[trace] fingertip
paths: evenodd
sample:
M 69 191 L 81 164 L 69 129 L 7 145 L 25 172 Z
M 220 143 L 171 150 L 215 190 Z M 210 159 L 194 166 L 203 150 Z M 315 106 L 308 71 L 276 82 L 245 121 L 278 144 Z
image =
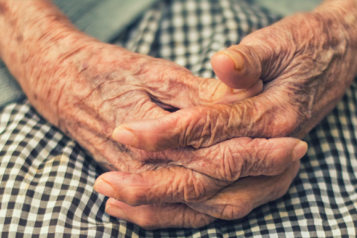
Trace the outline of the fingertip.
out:
M 171 227 L 180 228 L 198 228 L 210 224 L 216 219 L 203 213 L 200 213 L 188 207 L 184 204 L 169 204 L 161 203 L 159 204 L 145 205 L 137 207 L 133 207 L 121 202 L 112 199 L 107 200 L 106 210 L 107 214 L 117 218 L 122 219 L 135 224 L 146 230 L 153 230 L 161 228 L 173 228 Z
M 94 190 L 99 193 L 105 196 L 110 197 L 117 197 L 116 191 L 115 190 L 111 184 L 104 180 L 100 177 L 96 180 L 96 181 L 93 187 Z
M 235 89 L 245 89 L 249 88 L 256 83 L 259 78 L 259 75 L 255 75 L 253 78 L 251 71 L 257 69 L 251 69 L 247 63 L 245 56 L 237 50 L 227 49 L 217 53 L 212 57 L 211 61 L 212 67 L 216 74 L 219 79 L 228 86 Z
M 213 55 L 212 59 L 211 57 L 211 62 L 213 69 L 218 77 L 221 78 L 225 78 L 224 76 L 230 75 L 226 73 L 236 69 L 236 65 L 233 59 L 224 51 L 220 51 Z
M 299 141 L 294 148 L 292 153 L 293 161 L 299 160 L 306 154 L 308 149 L 308 145 L 307 143 L 303 141 Z
M 128 207 L 130 209 L 130 206 L 122 202 L 116 200 L 112 198 L 109 198 L 106 204 L 105 211 L 106 213 L 117 218 L 122 219 L 127 221 L 131 221 L 130 220 L 127 214 L 130 210 L 128 211 Z
M 232 88 L 241 89 L 246 87 L 241 87 L 241 83 L 239 83 L 236 77 L 237 71 L 242 71 L 243 67 L 243 60 L 237 60 L 226 51 L 222 51 L 217 53 L 212 57 L 211 62 L 212 67 L 215 73 L 220 80 L 228 86 Z
M 111 206 L 112 205 L 106 205 L 105 210 L 106 214 L 107 212 L 107 210 L 109 210 Z
M 132 206 L 142 205 L 147 203 L 146 195 L 148 195 L 147 191 L 150 186 L 150 180 L 145 178 L 140 174 L 124 172 L 110 172 L 104 174 L 97 178 L 97 180 L 94 186 L 94 190 L 101 194 L 110 198 L 115 198 L 115 200 L 124 202 Z M 150 179 L 156 179 L 153 175 Z
M 239 89 L 246 89 L 251 87 L 261 76 L 262 69 L 261 68 L 261 63 L 255 52 L 254 48 L 244 45 L 238 44 L 240 45 L 234 45 L 224 50 L 217 53 L 212 57 L 211 61 L 212 67 L 216 74 L 219 79 L 228 86 L 232 88 Z

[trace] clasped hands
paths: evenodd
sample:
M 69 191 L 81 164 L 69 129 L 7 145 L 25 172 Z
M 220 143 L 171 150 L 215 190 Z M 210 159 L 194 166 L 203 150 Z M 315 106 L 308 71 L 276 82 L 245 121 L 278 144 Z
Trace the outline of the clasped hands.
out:
M 306 153 L 307 145 L 299 140 L 310 130 L 333 108 L 352 82 L 357 70 L 357 32 L 355 28 L 357 4 L 356 0 L 336 1 L 330 0 L 312 13 L 300 14 L 289 17 L 269 27 L 256 31 L 244 38 L 242 42 L 214 55 L 211 60 L 213 68 L 220 80 L 195 77 L 186 69 L 168 61 L 130 52 L 117 46 L 102 43 L 75 29 L 68 19 L 47 1 L 5 2 L 3 7 L 5 16 L 0 23 L 5 34 L 0 46 L 0 55 L 25 92 L 31 103 L 40 114 L 87 150 L 102 167 L 111 171 L 99 176 L 93 187 L 96 191 L 110 197 L 106 205 L 106 213 L 137 224 L 147 229 L 174 227 L 202 227 L 218 218 L 230 220 L 243 217 L 256 207 L 280 197 L 286 192 L 299 169 L 299 159 Z
M 280 138 L 286 136 L 301 138 L 310 130 L 334 107 L 352 81 L 355 74 L 356 61 L 353 57 L 354 48 L 347 51 L 349 36 L 336 22 L 326 21 L 323 15 L 317 14 L 300 14 L 285 19 L 278 23 L 247 36 L 240 44 L 218 53 L 212 59 L 212 66 L 221 81 L 195 78 L 183 69 L 177 71 L 159 72 L 155 77 L 165 79 L 161 84 L 145 88 L 154 101 L 158 101 L 163 109 L 180 109 L 172 113 L 165 112 L 153 105 L 160 113 L 120 123 L 113 133 L 111 138 L 142 156 L 134 156 L 134 160 L 144 168 L 134 172 L 109 172 L 99 177 L 95 185 L 95 190 L 109 197 L 106 207 L 106 212 L 111 215 L 137 224 L 147 229 L 171 227 L 199 227 L 209 224 L 218 218 L 230 220 L 243 217 L 256 207 L 281 197 L 287 190 L 299 170 L 299 160 L 307 151 L 307 144 L 293 138 Z M 336 87 L 338 78 L 341 87 Z M 144 110 L 141 103 L 138 110 Z M 163 94 L 156 93 L 161 88 Z
M 14 76 L 18 79 L 32 104 L 42 115 L 85 148 L 102 167 L 112 171 L 99 176 L 94 186 L 96 191 L 110 197 L 106 205 L 106 212 L 111 215 L 137 224 L 147 229 L 174 227 L 202 227 L 218 218 L 230 220 L 243 217 L 256 207 L 280 197 L 286 192 L 299 169 L 299 159 L 306 153 L 307 145 L 299 140 L 325 116 L 336 104 L 352 81 L 356 73 L 356 32 L 346 27 L 342 7 L 336 12 L 330 11 L 327 5 L 314 13 L 300 14 L 286 18 L 271 26 L 257 31 L 244 38 L 242 42 L 214 55 L 211 60 L 213 68 L 220 80 L 195 77 L 186 69 L 168 61 L 130 52 L 117 46 L 102 43 L 78 31 L 70 25 L 69 21 L 63 21 L 53 34 L 45 34 L 36 41 L 36 48 L 28 47 L 26 51 L 10 52 L 4 51 L 2 56 Z M 13 62 L 26 62 L 18 68 Z M 342 1 L 342 3 L 355 4 L 355 2 Z

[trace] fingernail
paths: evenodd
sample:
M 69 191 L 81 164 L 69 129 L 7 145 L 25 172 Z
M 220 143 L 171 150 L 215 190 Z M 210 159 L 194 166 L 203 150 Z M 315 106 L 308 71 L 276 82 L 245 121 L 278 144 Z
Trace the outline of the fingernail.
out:
M 114 198 L 117 199 L 117 195 L 113 187 L 108 183 L 107 182 L 100 178 L 98 178 L 93 187 L 94 190 L 99 193 L 108 197 Z
M 306 154 L 308 147 L 307 143 L 303 141 L 301 141 L 294 147 L 292 155 L 293 157 L 293 161 L 299 160 L 300 159 Z
M 105 211 L 106 213 L 110 207 L 111 207 L 113 206 L 110 205 L 106 206 Z
M 123 127 L 119 126 L 114 131 L 112 135 L 113 139 L 116 141 L 126 145 L 133 146 L 136 140 L 136 138 L 135 134 L 131 131 Z
M 235 69 L 238 70 L 242 70 L 244 67 L 244 59 L 241 54 L 235 51 L 231 50 L 224 50 L 219 52 L 218 52 L 226 55 L 232 59 L 235 65 Z
M 247 92 L 247 89 L 233 89 L 232 87 L 231 92 L 231 93 L 236 94 L 243 94 Z

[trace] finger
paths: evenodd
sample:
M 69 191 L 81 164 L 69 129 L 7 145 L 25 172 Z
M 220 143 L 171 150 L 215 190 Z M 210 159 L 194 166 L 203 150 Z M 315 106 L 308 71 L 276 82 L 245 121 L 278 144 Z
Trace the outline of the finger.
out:
M 297 123 L 298 113 L 292 108 L 279 101 L 269 101 L 268 97 L 258 95 L 252 99 L 248 99 L 243 102 L 232 105 L 221 105 L 201 106 L 193 108 L 184 109 L 156 119 L 136 121 L 122 124 L 114 130 L 112 137 L 118 142 L 148 151 L 159 151 L 171 148 L 191 146 L 195 148 L 207 147 L 222 141 L 238 137 L 282 137 L 287 136 Z M 272 96 L 271 100 L 277 96 Z
M 253 157 L 243 160 L 239 158 L 226 159 L 215 161 L 216 154 L 214 152 L 212 157 L 207 159 L 197 158 L 197 161 L 191 161 L 187 164 L 183 163 L 183 167 L 172 167 L 161 169 L 154 171 L 147 171 L 140 173 L 134 173 L 112 172 L 101 175 L 96 182 L 94 188 L 97 192 L 109 197 L 113 197 L 130 205 L 140 205 L 164 202 L 166 203 L 191 202 L 196 202 L 206 200 L 214 195 L 223 188 L 244 176 L 275 175 L 279 174 L 283 171 L 294 161 L 291 157 L 296 157 L 296 153 L 292 156 L 279 150 L 277 145 L 277 148 L 271 149 L 269 153 L 263 152 L 262 154 L 256 153 L 255 156 L 259 158 L 258 160 Z M 302 143 L 295 146 L 299 151 L 298 157 L 302 156 L 301 152 L 306 152 L 306 144 Z M 282 141 L 287 140 L 297 140 L 295 139 L 282 139 Z M 241 154 L 236 151 L 231 154 Z M 214 177 L 212 177 L 202 174 L 205 173 Z M 196 171 L 187 168 L 195 169 Z M 174 161 L 171 166 L 175 164 Z
M 236 138 L 210 147 L 193 151 L 188 151 L 185 153 L 179 153 L 174 156 L 170 155 L 173 151 L 165 151 L 166 155 L 170 160 L 170 165 L 182 166 L 217 179 L 224 181 L 235 181 L 242 177 L 251 176 L 259 176 L 261 175 L 272 176 L 280 174 L 293 162 L 299 160 L 306 154 L 308 147 L 307 143 L 293 138 L 256 139 L 246 138 Z
M 124 144 L 131 143 L 135 145 L 136 141 L 125 140 L 130 133 L 139 134 L 139 137 L 146 137 L 150 140 L 149 145 L 154 150 L 158 149 L 173 148 L 179 146 L 192 146 L 196 148 L 209 146 L 227 139 L 244 136 L 249 137 L 280 137 L 293 135 L 298 124 L 310 115 L 300 115 L 301 107 L 305 99 L 292 95 L 297 89 L 298 85 L 283 83 L 280 79 L 265 86 L 265 91 L 257 96 L 231 105 L 219 105 L 195 101 L 197 105 L 206 105 L 193 108 L 182 107 L 184 109 L 155 120 L 141 121 L 121 125 L 120 129 L 129 129 L 127 130 L 115 130 L 126 134 L 122 140 Z M 214 58 L 212 63 L 220 78 L 231 87 L 238 88 L 248 88 L 252 85 L 256 85 L 260 78 L 266 81 L 276 78 L 288 65 L 294 55 L 292 50 L 288 47 L 291 42 L 284 40 L 282 45 L 265 38 L 275 32 L 273 25 L 267 29 L 260 30 L 248 36 L 238 45 L 230 47 L 227 54 L 218 54 L 219 58 Z M 219 95 L 217 88 L 223 87 L 212 86 L 214 82 L 208 87 L 193 87 L 199 92 L 205 92 L 211 88 Z M 244 63 L 244 67 L 238 73 L 232 69 L 234 60 Z M 280 33 L 283 40 L 287 37 L 280 30 L 276 30 L 278 36 Z M 131 130 L 139 127 L 140 131 Z M 136 143 L 140 144 L 140 138 Z M 230 59 L 231 64 L 227 63 Z
M 207 199 L 215 194 L 221 189 L 232 182 L 217 180 L 191 170 L 180 167 L 173 167 L 171 168 L 166 168 L 155 171 L 148 171 L 140 173 L 109 172 L 98 177 L 94 186 L 94 190 L 104 195 L 126 203 L 127 204 L 134 206 L 157 203 L 171 203 L 201 201 Z
M 261 80 L 257 80 L 254 84 L 249 85 L 249 88 L 240 89 L 236 90 L 229 87 L 219 80 L 214 79 L 200 78 L 192 76 L 185 80 L 178 79 L 174 82 L 170 82 L 175 86 L 163 86 L 155 91 L 153 90 L 146 89 L 153 100 L 180 109 L 193 107 L 198 105 L 225 104 L 234 103 L 254 96 L 260 93 L 263 89 L 263 84 Z
M 249 88 L 259 80 L 261 73 L 262 67 L 260 61 L 256 52 L 253 47 L 247 47 L 238 45 L 219 52 L 214 55 L 211 59 L 212 68 L 219 79 L 228 86 L 232 88 L 239 89 Z
M 264 94 L 233 105 L 220 105 L 202 106 L 181 110 L 162 117 L 150 120 L 143 120 L 122 124 L 114 130 L 112 135 L 115 141 L 148 151 L 160 151 L 171 148 L 191 146 L 197 148 L 208 147 L 223 141 L 239 137 L 266 138 L 291 136 L 295 133 L 296 127 L 303 120 L 305 120 L 305 115 L 300 114 L 299 109 L 288 101 L 281 101 L 286 99 L 286 95 L 278 89 L 276 93 L 271 93 L 272 89 Z
M 119 108 L 117 112 L 118 116 L 114 117 L 117 118 L 116 125 L 130 122 L 130 121 L 153 120 L 171 114 L 167 112 L 174 108 L 160 101 L 150 99 L 150 98 L 146 93 L 142 92 L 137 92 L 134 94 L 130 94 L 127 96 L 126 105 Z M 244 90 L 240 93 L 235 96 L 232 96 L 232 101 L 239 100 L 243 99 L 247 97 L 251 97 L 255 91 L 261 91 L 262 85 L 261 81 L 255 85 L 253 90 Z M 113 138 L 118 142 L 124 141 L 129 134 L 125 131 L 121 134 L 117 135 L 118 139 Z M 89 123 L 86 126 L 84 122 L 82 127 L 91 128 L 94 126 L 103 127 L 103 123 L 98 123 L 94 125 Z M 107 131 L 110 133 L 113 133 L 113 131 L 108 131 L 110 127 L 105 127 L 100 131 Z M 128 110 L 130 110 L 131 114 L 125 117 L 121 117 L 124 112 L 126 115 Z M 173 101 L 181 102 L 188 99 L 185 96 L 183 100 L 175 100 Z M 149 138 L 154 136 L 148 135 L 146 139 L 151 140 L 156 138 Z M 104 112 L 102 117 L 108 117 Z M 219 83 L 218 79 L 213 81 L 216 83 Z M 225 99 L 230 100 L 228 95 Z M 181 106 L 173 103 L 174 106 Z M 168 101 L 163 100 L 164 102 L 169 103 Z M 228 101 L 219 101 L 225 103 Z M 92 117 L 92 115 L 88 115 L 88 117 Z M 88 121 L 92 123 L 92 120 Z M 186 102 L 187 106 L 189 106 Z M 222 83 L 219 84 L 223 85 Z
M 215 54 L 211 59 L 212 67 L 218 78 L 228 86 L 237 89 L 248 88 L 260 79 L 267 81 L 274 78 L 285 69 L 293 56 L 293 51 L 294 47 L 288 47 L 289 41 L 290 39 L 285 35 L 285 31 L 282 33 L 281 29 L 275 30 L 275 25 L 256 31 L 244 38 L 240 44 L 232 46 Z M 272 37 L 266 37 L 272 35 L 272 32 L 276 34 Z M 278 38 L 279 40 L 279 44 L 275 43 Z
M 248 177 L 240 180 L 228 187 L 224 189 L 219 193 L 213 197 L 200 203 L 188 203 L 187 205 L 195 210 L 209 215 L 216 218 L 228 220 L 238 219 L 245 216 L 258 206 L 277 199 L 283 196 L 287 191 L 294 178 L 295 178 L 299 170 L 300 162 L 297 161 L 281 174 L 273 177 L 267 177 L 263 176 L 259 177 Z
M 205 226 L 213 222 L 216 219 L 204 214 L 196 211 L 188 207 L 184 204 L 156 204 L 139 206 L 133 207 L 121 202 L 114 199 L 108 199 L 106 206 L 106 212 L 110 215 L 120 219 L 122 219 L 135 224 L 147 230 L 153 230 L 161 228 L 197 228 Z

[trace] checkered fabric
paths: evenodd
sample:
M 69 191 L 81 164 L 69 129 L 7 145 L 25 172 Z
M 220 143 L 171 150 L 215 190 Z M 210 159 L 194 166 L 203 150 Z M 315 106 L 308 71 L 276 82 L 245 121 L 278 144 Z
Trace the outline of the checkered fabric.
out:
M 285 196 L 278 200 L 259 207 L 242 219 L 231 221 L 219 221 L 200 229 L 165 229 L 153 231 L 146 231 L 134 225 L 107 215 L 104 211 L 106 198 L 94 191 L 92 187 L 96 178 L 103 172 L 78 144 L 42 118 L 27 101 L 12 104 L 0 109 L 0 233 L 2 238 L 9 237 L 356 237 L 357 217 L 357 82 L 354 82 L 337 106 L 305 139 L 310 147 L 307 155 L 303 158 L 300 172 Z M 214 77 L 209 61 L 213 53 L 232 44 L 236 44 L 247 34 L 254 30 L 265 26 L 277 20 L 277 18 L 243 1 L 180 0 L 160 2 L 147 11 L 145 15 L 114 41 L 134 51 L 174 61 L 190 69 L 194 74 L 205 77 Z

